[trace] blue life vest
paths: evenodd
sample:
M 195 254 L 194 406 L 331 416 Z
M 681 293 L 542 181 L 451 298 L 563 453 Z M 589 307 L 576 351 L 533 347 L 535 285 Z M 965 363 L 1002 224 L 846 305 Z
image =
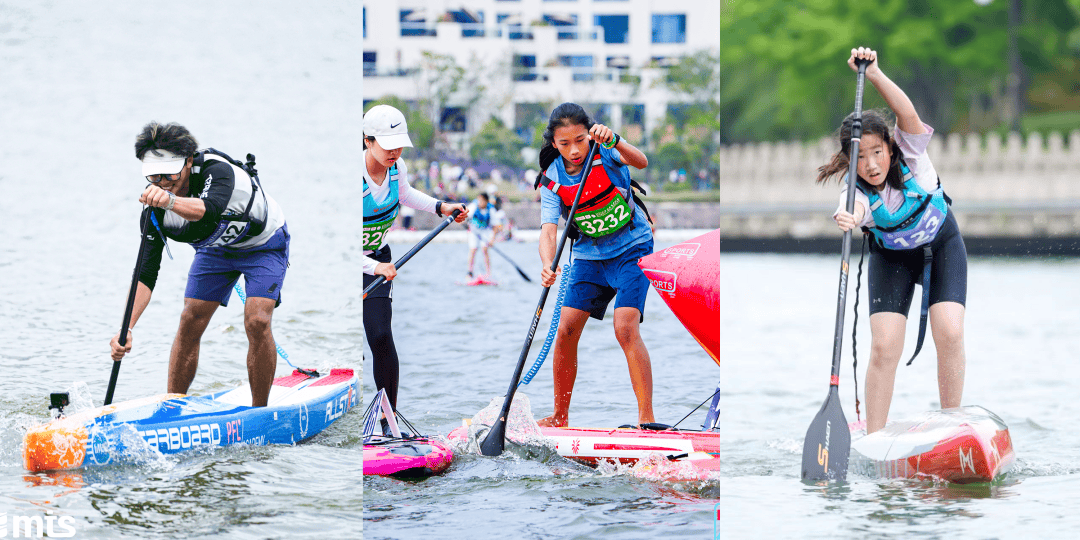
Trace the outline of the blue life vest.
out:
M 386 234 L 396 218 L 400 209 L 398 179 L 399 173 L 396 163 L 386 172 L 389 176 L 389 196 L 381 203 L 376 202 L 365 178 L 363 185 L 363 250 L 377 251 L 382 245 Z
M 471 214 L 471 223 L 475 228 L 486 229 L 491 226 L 492 209 L 493 211 L 492 205 L 489 203 L 487 207 L 483 209 L 480 209 L 478 204 L 476 211 Z
M 910 169 L 901 160 L 899 165 L 902 176 L 904 200 L 900 208 L 893 212 L 889 211 L 877 190 L 857 186 L 868 198 L 875 226 L 869 230 L 883 247 L 894 250 L 906 250 L 926 245 L 933 241 L 945 220 L 949 207 L 940 184 L 934 191 L 928 193 L 918 183 Z

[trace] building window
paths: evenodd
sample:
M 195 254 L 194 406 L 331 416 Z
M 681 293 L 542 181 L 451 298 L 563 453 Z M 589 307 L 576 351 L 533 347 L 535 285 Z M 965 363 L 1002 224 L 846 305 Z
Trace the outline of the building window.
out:
M 557 40 L 574 40 L 578 39 L 578 19 L 576 14 L 544 14 L 543 21 L 552 26 L 561 27 L 572 27 L 572 31 L 559 31 L 557 35 Z
M 482 11 L 475 11 L 470 9 L 463 8 L 449 11 L 446 13 L 451 17 L 452 21 L 462 24 L 462 38 L 479 37 L 484 37 L 484 15 Z
M 443 109 L 440 119 L 440 131 L 447 132 L 463 133 L 467 131 L 466 114 L 465 108 L 461 107 L 447 107 Z
M 520 13 L 513 14 L 501 13 L 496 15 L 496 22 L 500 25 L 507 25 L 507 30 L 508 38 L 512 40 L 533 40 L 533 33 L 523 25 L 523 18 Z
M 376 75 L 377 67 L 376 58 L 377 60 L 377 53 L 373 51 L 363 51 L 363 72 L 364 76 L 372 76 Z
M 628 43 L 628 37 L 629 19 L 628 15 L 596 15 L 594 19 L 594 26 L 601 27 L 604 29 L 604 42 L 609 44 Z
M 558 57 L 560 65 L 573 68 L 572 80 L 576 81 L 585 82 L 593 80 L 593 56 L 589 55 L 566 55 Z
M 429 28 L 427 24 L 427 15 L 425 10 L 407 9 L 402 9 L 400 12 L 400 23 L 401 29 L 399 34 L 403 37 L 430 36 L 436 36 L 436 32 L 435 28 Z
M 686 18 L 685 14 L 652 14 L 652 43 L 686 43 Z
M 656 56 L 651 57 L 651 61 L 656 67 L 660 67 L 664 68 L 673 67 L 679 64 L 680 60 L 680 57 Z
M 533 81 L 537 79 L 536 66 L 536 55 L 520 55 L 516 54 L 513 56 L 512 75 L 512 80 L 517 81 Z

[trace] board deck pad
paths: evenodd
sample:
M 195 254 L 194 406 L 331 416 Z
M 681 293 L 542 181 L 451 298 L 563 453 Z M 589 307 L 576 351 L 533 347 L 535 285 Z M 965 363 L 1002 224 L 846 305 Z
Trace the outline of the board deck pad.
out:
M 110 464 L 144 456 L 148 453 L 171 454 L 196 448 L 237 444 L 295 444 L 318 434 L 359 402 L 359 379 L 351 369 L 334 370 L 329 374 L 314 378 L 295 370 L 291 375 L 275 379 L 266 407 L 251 407 L 250 390 L 246 382 L 234 389 L 204 396 L 165 394 L 136 399 L 87 410 L 30 428 L 24 437 L 24 464 L 29 471 L 53 470 Z

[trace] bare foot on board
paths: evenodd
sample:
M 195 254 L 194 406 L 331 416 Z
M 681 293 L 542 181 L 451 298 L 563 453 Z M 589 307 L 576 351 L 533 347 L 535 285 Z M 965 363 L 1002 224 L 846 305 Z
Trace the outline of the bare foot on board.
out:
M 542 419 L 537 422 L 540 427 L 567 427 L 568 423 L 568 416 L 559 416 L 554 414 L 550 416 Z

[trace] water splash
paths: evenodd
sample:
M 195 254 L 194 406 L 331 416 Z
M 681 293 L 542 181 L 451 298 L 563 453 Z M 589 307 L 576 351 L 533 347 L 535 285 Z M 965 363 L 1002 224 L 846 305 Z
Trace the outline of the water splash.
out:
M 64 413 L 68 416 L 92 409 L 96 407 L 93 400 L 92 394 L 86 382 L 82 381 L 75 381 L 66 390 L 69 395 L 70 402 Z
M 527 453 L 528 447 L 537 450 L 548 456 L 555 448 L 554 443 L 543 435 L 531 409 L 531 404 L 528 396 L 521 392 L 517 392 L 510 408 L 505 429 L 507 443 Z M 493 398 L 489 404 L 476 413 L 468 423 L 468 436 L 466 440 L 455 445 L 455 450 L 468 453 L 480 454 L 479 445 L 502 410 L 504 399 L 501 395 Z

